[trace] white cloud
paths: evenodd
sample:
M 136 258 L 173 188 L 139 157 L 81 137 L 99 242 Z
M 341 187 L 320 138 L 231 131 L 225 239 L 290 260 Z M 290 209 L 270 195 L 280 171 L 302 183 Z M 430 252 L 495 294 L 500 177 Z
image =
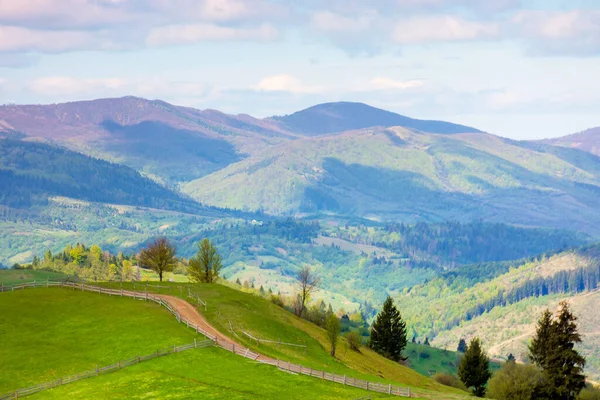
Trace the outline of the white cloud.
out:
M 135 18 L 134 14 L 126 12 L 125 8 L 116 6 L 126 1 L 101 0 L 0 0 L 0 23 L 33 28 L 45 28 L 72 29 L 76 28 L 95 29 L 99 27 L 111 26 L 128 22 Z
M 33 80 L 29 85 L 29 89 L 34 92 L 41 95 L 50 95 L 54 96 L 69 95 L 77 95 L 89 93 L 93 93 L 104 90 L 113 91 L 121 88 L 126 84 L 123 80 L 116 78 L 76 78 L 64 76 L 53 76 L 40 78 Z
M 459 17 L 453 16 L 434 16 L 430 17 L 423 17 L 404 20 L 397 23 L 393 31 L 392 36 L 393 41 L 400 44 L 417 44 L 431 42 L 444 42 L 474 40 L 498 38 L 500 33 L 499 24 L 490 22 L 486 23 L 467 21 Z
M 81 31 L 52 31 L 32 30 L 27 28 L 7 26 L 0 26 L 0 52 L 45 52 L 50 53 L 86 49 L 99 49 L 112 50 L 118 48 L 118 45 L 101 32 L 94 33 Z
M 275 39 L 278 35 L 277 31 L 272 25 L 264 24 L 256 28 L 242 28 L 226 27 L 210 24 L 195 24 L 191 25 L 171 25 L 153 29 L 149 34 L 145 42 L 151 46 L 193 43 L 205 41 L 247 40 L 255 40 L 266 41 Z
M 377 77 L 369 81 L 373 89 L 380 90 L 386 90 L 391 89 L 404 90 L 418 88 L 424 86 L 425 81 L 419 80 L 406 80 L 402 81 L 394 80 L 390 78 L 382 77 Z
M 323 92 L 324 88 L 317 86 L 309 86 L 305 85 L 296 77 L 286 74 L 279 74 L 277 75 L 269 76 L 262 79 L 254 88 L 255 90 L 267 92 L 287 92 L 297 94 L 306 94 Z
M 311 23 L 312 27 L 325 32 L 360 32 L 369 29 L 378 18 L 377 12 L 373 10 L 366 11 L 355 17 L 349 17 L 326 10 L 321 10 L 312 14 L 311 19 Z

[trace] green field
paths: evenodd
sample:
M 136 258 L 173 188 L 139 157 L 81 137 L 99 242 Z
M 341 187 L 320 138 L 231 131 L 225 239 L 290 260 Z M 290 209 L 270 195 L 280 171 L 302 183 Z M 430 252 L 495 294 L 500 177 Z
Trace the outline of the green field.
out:
M 254 362 L 213 347 L 199 350 L 193 350 L 153 360 L 107 375 L 77 382 L 71 385 L 47 391 L 31 397 L 33 399 L 87 399 L 91 398 L 118 399 L 281 399 L 355 399 L 368 396 L 372 398 L 391 398 L 389 396 L 336 384 L 305 376 L 291 374 L 263 364 Z
M 125 298 L 118 298 L 86 292 L 80 292 L 59 288 L 42 288 L 4 293 L 0 294 L 0 372 L 0 393 L 51 380 L 63 376 L 111 364 L 123 359 L 152 353 L 158 349 L 192 342 L 196 336 L 194 332 L 177 323 L 170 313 L 158 305 Z
M 8 286 L 25 282 L 30 282 L 34 281 L 43 282 L 47 280 L 54 281 L 66 279 L 66 275 L 59 272 L 38 270 L 12 269 L 0 270 L 0 285 Z

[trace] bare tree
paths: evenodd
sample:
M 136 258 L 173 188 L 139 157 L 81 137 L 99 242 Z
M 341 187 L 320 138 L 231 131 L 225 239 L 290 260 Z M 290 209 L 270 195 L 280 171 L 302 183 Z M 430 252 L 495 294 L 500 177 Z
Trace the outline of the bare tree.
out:
M 299 290 L 298 299 L 298 307 L 295 307 L 296 316 L 297 315 L 301 317 L 306 308 L 306 303 L 314 289 L 319 285 L 321 281 L 319 277 L 313 272 L 309 266 L 303 266 L 298 272 L 297 277 Z
M 176 264 L 176 248 L 164 237 L 160 237 L 156 239 L 140 252 L 139 259 L 139 264 L 144 267 L 149 268 L 156 272 L 159 276 L 160 281 L 162 282 L 164 272 L 168 272 L 173 271 Z

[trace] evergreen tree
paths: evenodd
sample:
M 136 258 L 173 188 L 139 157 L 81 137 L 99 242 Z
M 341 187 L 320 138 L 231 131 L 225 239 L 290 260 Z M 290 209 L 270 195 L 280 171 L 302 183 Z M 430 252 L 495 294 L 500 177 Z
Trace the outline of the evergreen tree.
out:
M 513 354 L 511 353 L 510 353 L 507 358 L 507 363 L 516 363 L 516 360 Z
M 458 367 L 458 375 L 462 382 L 469 388 L 473 388 L 474 395 L 478 397 L 482 397 L 485 395 L 486 385 L 492 374 L 489 369 L 489 360 L 482 348 L 479 338 L 473 338 L 469 344 L 462 358 Z
M 429 346 L 430 346 L 430 343 L 428 337 L 426 337 L 424 343 L 424 345 Z
M 459 341 L 458 348 L 457 346 L 457 351 L 461 353 L 465 353 L 467 348 L 467 345 L 465 339 L 461 338 Z
M 576 322 L 577 318 L 571 311 L 568 303 L 564 300 L 561 304 L 556 320 L 552 318 L 552 314 L 547 310 L 541 316 L 536 334 L 529 347 L 530 356 L 536 365 L 540 367 L 549 384 L 549 395 L 552 399 L 561 400 L 574 400 L 585 386 L 585 378 L 583 371 L 586 361 L 575 348 L 576 344 L 581 343 L 581 337 L 578 332 Z
M 372 326 L 369 347 L 388 358 L 397 361 L 403 360 L 402 352 L 407 344 L 406 324 L 402 319 L 400 313 L 394 304 L 392 298 L 388 296 L 383 305 L 382 311 L 378 314 L 375 321 Z

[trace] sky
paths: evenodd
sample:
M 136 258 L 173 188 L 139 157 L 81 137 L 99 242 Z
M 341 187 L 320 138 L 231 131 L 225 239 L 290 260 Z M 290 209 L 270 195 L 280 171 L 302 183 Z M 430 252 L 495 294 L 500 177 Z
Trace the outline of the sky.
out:
M 235 114 L 242 113 L 260 117 L 288 114 L 319 103 L 335 101 L 358 101 L 415 118 L 438 119 L 469 125 L 495 134 L 516 139 L 536 139 L 566 135 L 600 125 L 600 0 L 180 0 L 0 0 L 0 103 L 41 104 L 131 95 L 204 109 L 209 108 Z

